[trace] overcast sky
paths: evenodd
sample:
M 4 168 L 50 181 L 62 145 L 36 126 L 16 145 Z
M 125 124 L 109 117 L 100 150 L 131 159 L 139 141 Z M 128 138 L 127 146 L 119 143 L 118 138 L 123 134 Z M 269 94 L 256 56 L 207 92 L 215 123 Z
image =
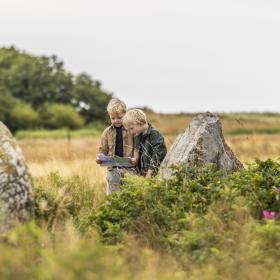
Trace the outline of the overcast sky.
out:
M 116 0 L 0 0 L 0 47 L 13 45 L 34 55 L 49 55 L 56 54 L 65 64 L 66 69 L 76 74 L 84 72 L 101 81 L 104 88 L 125 101 L 130 107 L 141 106 L 148 106 L 159 112 L 228 111 L 280 111 L 280 1 L 274 0 Z

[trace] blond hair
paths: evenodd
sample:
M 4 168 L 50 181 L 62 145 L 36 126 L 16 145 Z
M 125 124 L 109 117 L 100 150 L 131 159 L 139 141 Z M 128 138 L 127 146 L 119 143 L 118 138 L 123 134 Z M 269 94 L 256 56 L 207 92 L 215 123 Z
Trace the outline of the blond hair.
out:
M 117 114 L 126 113 L 127 107 L 126 109 L 126 104 L 124 102 L 117 98 L 114 98 L 110 100 L 107 106 L 107 111 L 109 115 Z
M 138 109 L 130 109 L 125 115 L 123 119 L 123 125 L 126 126 L 138 124 L 139 125 L 145 124 L 147 123 L 147 119 L 146 115 L 142 110 Z

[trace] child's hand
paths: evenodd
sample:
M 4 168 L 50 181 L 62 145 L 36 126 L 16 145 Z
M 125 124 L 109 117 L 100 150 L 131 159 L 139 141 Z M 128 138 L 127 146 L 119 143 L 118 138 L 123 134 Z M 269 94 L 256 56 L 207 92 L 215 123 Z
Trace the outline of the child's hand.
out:
M 136 166 L 137 160 L 137 159 L 133 157 L 133 158 L 130 159 L 131 161 L 132 166 Z
M 99 158 L 98 154 L 96 158 L 96 163 L 99 164 L 103 163 L 102 162 Z
M 147 172 L 145 177 L 148 178 L 150 178 L 154 176 L 155 175 L 154 171 L 149 169 Z

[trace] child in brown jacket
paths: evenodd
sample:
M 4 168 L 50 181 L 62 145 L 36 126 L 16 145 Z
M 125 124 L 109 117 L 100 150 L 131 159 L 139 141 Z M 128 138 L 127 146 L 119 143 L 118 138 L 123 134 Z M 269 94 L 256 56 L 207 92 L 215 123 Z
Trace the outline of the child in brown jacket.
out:
M 131 157 L 131 162 L 134 167 L 136 165 L 136 161 L 133 157 L 134 149 L 133 137 L 131 133 L 123 126 L 122 121 L 123 117 L 126 112 L 126 104 L 122 101 L 116 98 L 112 98 L 107 107 L 107 111 L 110 117 L 111 125 L 104 130 L 101 139 L 101 144 L 99 148 L 99 153 L 110 156 Z M 107 167 L 107 194 L 111 194 L 115 190 L 117 189 L 120 184 L 120 180 L 123 175 L 128 169 L 119 167 L 113 167 Z M 99 165 L 101 162 L 97 155 L 96 161 Z

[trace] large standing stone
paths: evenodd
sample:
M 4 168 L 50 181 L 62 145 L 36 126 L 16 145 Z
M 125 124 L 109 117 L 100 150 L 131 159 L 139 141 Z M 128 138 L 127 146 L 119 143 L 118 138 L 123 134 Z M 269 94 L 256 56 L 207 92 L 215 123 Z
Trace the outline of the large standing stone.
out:
M 32 215 L 33 208 L 32 187 L 32 180 L 27 168 L 22 152 L 12 135 L 5 125 L 0 121 L 0 233 L 8 229 L 17 222 L 26 222 Z
M 223 170 L 225 174 L 243 167 L 242 163 L 237 159 L 230 148 L 225 142 L 222 131 L 221 124 L 218 117 L 216 115 L 207 112 L 207 113 L 197 115 L 193 119 L 188 127 L 183 134 L 179 135 L 167 154 L 161 165 L 160 171 L 160 175 L 166 178 L 171 178 L 172 172 L 171 165 L 184 164 L 190 164 L 196 166 L 206 166 L 210 163 L 215 163 L 218 170 Z

